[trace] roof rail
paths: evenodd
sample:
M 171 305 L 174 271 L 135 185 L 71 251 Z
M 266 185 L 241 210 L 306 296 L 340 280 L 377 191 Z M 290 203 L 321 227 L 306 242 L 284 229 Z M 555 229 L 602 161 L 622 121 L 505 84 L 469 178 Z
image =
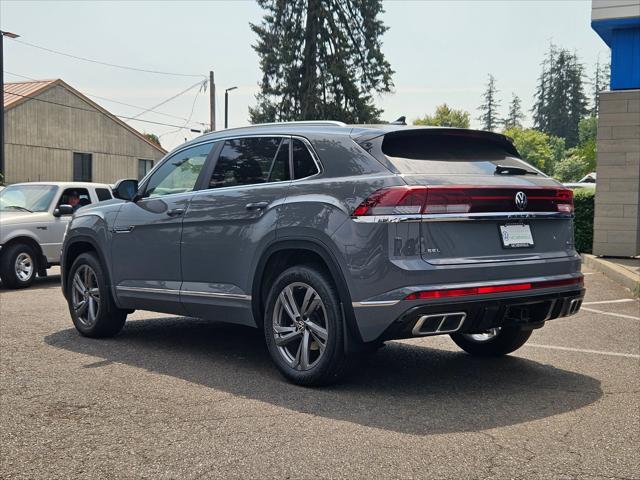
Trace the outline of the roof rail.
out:
M 298 121 L 280 122 L 276 122 L 256 124 L 251 125 L 251 127 L 271 126 L 286 125 L 306 125 L 311 126 L 315 125 L 322 126 L 337 126 L 344 127 L 348 125 L 343 122 L 332 120 L 309 120 L 307 121 Z

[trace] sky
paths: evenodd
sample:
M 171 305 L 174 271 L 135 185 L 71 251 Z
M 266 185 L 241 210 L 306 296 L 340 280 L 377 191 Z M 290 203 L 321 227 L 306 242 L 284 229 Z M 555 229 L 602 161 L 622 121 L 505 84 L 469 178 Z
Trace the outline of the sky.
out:
M 253 1 L 220 1 L 74 2 L 1 0 L 0 5 L 0 29 L 20 34 L 19 40 L 4 39 L 5 82 L 25 80 L 17 75 L 37 79 L 62 79 L 113 113 L 133 117 L 205 79 L 211 69 L 215 72 L 218 129 L 223 128 L 224 89 L 237 86 L 236 90 L 229 92 L 229 127 L 248 125 L 248 107 L 254 104 L 261 74 L 258 57 L 251 46 L 257 40 L 249 24 L 260 22 L 264 11 Z M 513 92 L 521 97 L 526 114 L 531 107 L 541 61 L 551 42 L 577 53 L 590 74 L 597 59 L 608 61 L 609 49 L 590 27 L 591 1 L 395 1 L 384 1 L 383 21 L 389 29 L 383 36 L 383 51 L 395 72 L 393 92 L 376 97 L 376 105 L 384 110 L 383 118 L 391 122 L 403 114 L 410 121 L 433 111 L 441 103 L 469 111 L 472 117 L 472 127 L 479 127 L 477 110 L 489 73 L 495 76 L 504 114 Z M 163 147 L 170 149 L 199 134 L 183 128 L 186 124 L 196 129 L 209 122 L 209 92 L 197 87 L 157 108 L 163 115 L 150 112 L 139 116 L 141 120 L 171 124 L 167 126 L 133 120 L 125 120 L 139 131 L 159 134 Z M 97 61 L 148 70 L 178 73 L 185 76 L 155 74 L 106 66 L 63 56 L 26 45 L 18 41 Z

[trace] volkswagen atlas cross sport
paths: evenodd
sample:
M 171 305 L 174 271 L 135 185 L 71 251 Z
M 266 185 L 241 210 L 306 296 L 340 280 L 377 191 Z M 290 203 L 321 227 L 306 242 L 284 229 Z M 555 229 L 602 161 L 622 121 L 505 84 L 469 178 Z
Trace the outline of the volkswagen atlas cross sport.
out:
M 87 337 L 108 337 L 121 331 L 128 313 L 140 309 L 235 323 L 262 329 L 273 363 L 291 381 L 305 386 L 333 382 L 346 368 L 352 353 L 374 350 L 386 340 L 447 334 L 468 354 L 497 357 L 517 350 L 544 322 L 577 313 L 585 291 L 572 231 L 573 193 L 522 160 L 508 137 L 486 131 L 398 126 L 350 126 L 336 122 L 298 122 L 260 125 L 208 134 L 183 145 L 167 155 L 141 182 L 122 180 L 113 187 L 117 200 L 83 208 L 74 215 L 67 232 L 62 255 L 62 285 L 76 329 Z

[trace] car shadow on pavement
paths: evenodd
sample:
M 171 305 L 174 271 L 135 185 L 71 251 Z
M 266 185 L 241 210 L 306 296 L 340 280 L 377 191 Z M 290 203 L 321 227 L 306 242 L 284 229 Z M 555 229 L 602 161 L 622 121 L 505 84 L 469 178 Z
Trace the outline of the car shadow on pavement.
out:
M 527 422 L 575 410 L 595 402 L 603 395 L 599 381 L 591 377 L 515 356 L 492 359 L 479 359 L 466 354 L 395 342 L 390 343 L 374 355 L 363 357 L 350 375 L 340 384 L 322 388 L 302 388 L 287 383 L 271 363 L 261 332 L 251 328 L 184 318 L 171 317 L 127 322 L 124 330 L 114 339 L 97 340 L 80 337 L 74 329 L 68 329 L 46 336 L 46 342 L 55 347 L 104 359 L 86 366 L 96 368 L 113 363 L 121 363 L 159 373 L 295 411 L 397 432 L 424 435 L 440 433 L 476 431 Z
M 55 287 L 60 288 L 61 280 L 61 276 L 57 274 L 49 275 L 45 277 L 37 277 L 34 281 L 31 286 L 27 287 L 28 290 L 36 290 L 44 288 L 50 288 Z M 10 292 L 15 290 L 6 288 L 0 280 L 0 291 Z M 19 291 L 23 289 L 18 289 Z

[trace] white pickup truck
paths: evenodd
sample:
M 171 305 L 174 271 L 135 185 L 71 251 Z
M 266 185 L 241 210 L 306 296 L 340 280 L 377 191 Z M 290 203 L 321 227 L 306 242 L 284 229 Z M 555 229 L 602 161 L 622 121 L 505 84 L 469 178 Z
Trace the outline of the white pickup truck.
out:
M 67 224 L 75 210 L 83 206 L 113 199 L 111 186 L 105 184 L 74 182 L 31 182 L 10 185 L 0 191 L 0 278 L 5 288 L 21 288 L 29 286 L 37 275 L 46 276 L 46 270 L 52 266 L 59 264 L 61 248 Z

